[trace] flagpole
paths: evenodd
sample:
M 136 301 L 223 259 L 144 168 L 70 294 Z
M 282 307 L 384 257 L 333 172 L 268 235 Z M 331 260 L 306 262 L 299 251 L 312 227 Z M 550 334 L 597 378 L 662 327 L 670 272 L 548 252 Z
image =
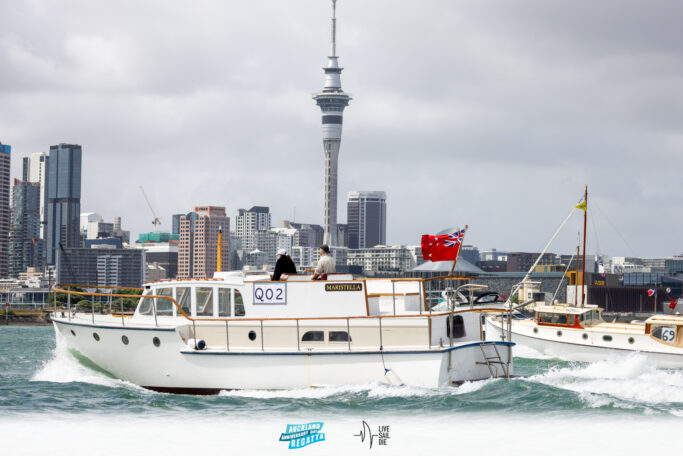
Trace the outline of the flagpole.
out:
M 582 293 L 581 300 L 581 307 L 585 307 L 585 292 L 584 287 L 585 287 L 586 253 L 586 236 L 587 214 L 587 200 L 588 196 L 587 189 L 587 184 L 585 187 L 585 192 L 584 201 L 586 205 L 584 212 L 583 238 L 583 253 L 582 266 L 581 289 Z
M 466 234 L 468 227 L 468 225 L 465 225 L 465 232 L 459 246 L 458 247 L 458 251 L 456 257 L 453 262 L 453 263 L 449 276 L 452 276 L 454 269 L 456 265 L 457 259 L 459 255 L 461 249 L 464 244 L 464 235 Z

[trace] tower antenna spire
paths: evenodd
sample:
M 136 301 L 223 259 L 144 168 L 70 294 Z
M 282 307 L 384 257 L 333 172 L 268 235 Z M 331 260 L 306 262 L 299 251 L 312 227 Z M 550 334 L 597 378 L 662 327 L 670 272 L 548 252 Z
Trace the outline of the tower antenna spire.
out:
M 336 56 L 336 1 L 338 0 L 332 0 L 333 14 L 331 21 L 331 25 L 332 45 L 332 56 Z

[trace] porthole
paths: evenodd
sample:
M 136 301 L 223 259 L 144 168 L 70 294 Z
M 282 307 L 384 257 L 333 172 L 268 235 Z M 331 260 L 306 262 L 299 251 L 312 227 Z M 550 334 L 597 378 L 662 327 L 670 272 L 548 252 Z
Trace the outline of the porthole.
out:
M 536 333 L 538 333 L 538 328 L 533 328 L 533 332 Z
M 636 340 L 632 337 L 629 337 L 628 340 L 629 344 L 633 344 L 635 341 Z
M 160 345 L 160 339 L 158 337 L 154 337 L 153 340 L 153 342 L 154 346 L 159 347 Z
M 121 339 L 123 344 L 126 345 L 130 344 L 129 343 L 129 340 L 127 336 L 126 335 L 122 335 Z
M 73 337 L 74 336 L 75 338 L 76 334 L 72 328 L 70 331 Z
M 562 331 L 557 330 L 559 331 L 557 331 L 557 336 L 560 337 L 562 336 Z
M 603 338 L 603 341 L 609 342 L 613 339 L 611 335 L 603 335 L 602 340 Z
M 96 333 L 94 331 L 93 336 L 93 338 L 97 341 L 101 340 L 100 339 L 100 336 Z
M 582 333 L 582 338 L 585 340 L 589 339 L 588 338 L 588 334 L 584 333 L 583 335 Z
M 249 340 L 254 341 L 256 338 L 256 332 L 252 330 L 252 331 L 249 332 L 248 335 Z

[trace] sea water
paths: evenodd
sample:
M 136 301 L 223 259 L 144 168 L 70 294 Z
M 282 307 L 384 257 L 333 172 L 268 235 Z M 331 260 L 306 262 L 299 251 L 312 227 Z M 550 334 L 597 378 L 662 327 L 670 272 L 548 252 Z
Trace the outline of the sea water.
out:
M 515 350 L 515 378 L 470 382 L 456 388 L 400 387 L 377 383 L 361 385 L 279 391 L 252 390 L 223 392 L 217 396 L 196 396 L 155 393 L 113 378 L 56 341 L 52 327 L 0 327 L 0 455 L 97 455 L 314 454 L 357 454 L 371 452 L 415 455 L 427 451 L 442 451 L 448 454 L 577 454 L 640 454 L 674 450 L 683 417 L 683 370 L 652 369 L 644 356 L 636 354 L 615 356 L 593 364 L 566 362 L 518 346 Z M 289 449 L 286 430 L 307 430 L 314 427 L 319 435 L 309 438 L 310 444 Z

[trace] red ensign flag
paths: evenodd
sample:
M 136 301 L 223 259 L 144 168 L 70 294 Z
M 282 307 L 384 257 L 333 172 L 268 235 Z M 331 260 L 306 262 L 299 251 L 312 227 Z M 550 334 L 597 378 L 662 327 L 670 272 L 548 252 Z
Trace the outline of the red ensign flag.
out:
M 465 228 L 450 234 L 440 235 L 422 235 L 421 248 L 423 259 L 430 261 L 453 261 L 456 259 L 465 234 Z

